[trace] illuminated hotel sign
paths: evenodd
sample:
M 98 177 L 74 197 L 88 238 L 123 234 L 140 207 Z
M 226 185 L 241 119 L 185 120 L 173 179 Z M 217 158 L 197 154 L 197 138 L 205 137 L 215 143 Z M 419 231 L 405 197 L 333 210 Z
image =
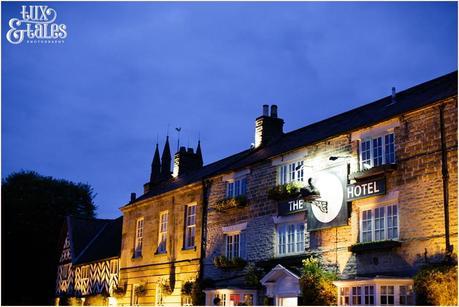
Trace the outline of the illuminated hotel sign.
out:
M 307 231 L 339 226 L 347 224 L 348 212 L 345 196 L 345 190 L 346 184 L 345 180 L 347 171 L 345 167 L 335 167 L 312 174 L 311 178 L 312 188 L 318 190 L 320 194 L 315 197 L 302 199 L 301 198 L 288 200 L 284 202 L 279 202 L 278 207 L 278 214 L 282 216 L 293 214 L 300 212 L 307 211 Z
M 385 179 L 379 179 L 370 181 L 355 183 L 357 184 L 348 185 L 346 189 L 346 196 L 348 201 L 350 201 L 373 196 L 385 194 L 386 192 L 386 186 Z

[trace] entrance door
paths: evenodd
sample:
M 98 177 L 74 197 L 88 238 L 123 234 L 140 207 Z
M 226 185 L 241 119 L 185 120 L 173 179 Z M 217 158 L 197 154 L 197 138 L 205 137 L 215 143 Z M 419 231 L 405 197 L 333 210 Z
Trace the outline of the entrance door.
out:
M 277 305 L 280 306 L 298 306 L 298 298 L 296 297 L 278 297 L 277 301 Z

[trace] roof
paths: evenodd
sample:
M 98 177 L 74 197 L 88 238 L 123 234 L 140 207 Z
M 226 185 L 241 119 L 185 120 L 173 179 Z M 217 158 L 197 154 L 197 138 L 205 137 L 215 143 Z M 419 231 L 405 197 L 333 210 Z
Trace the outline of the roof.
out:
M 67 219 L 72 253 L 72 264 L 78 264 L 96 261 L 109 258 L 119 257 L 121 249 L 122 217 L 120 217 L 114 220 L 106 219 L 92 219 L 69 216 Z
M 134 202 L 138 202 L 179 188 L 190 184 L 195 183 L 214 174 L 218 172 L 223 171 L 231 165 L 235 163 L 242 158 L 251 153 L 250 149 L 238 153 L 215 162 L 207 165 L 194 172 L 184 174 L 176 178 L 172 178 L 164 182 L 152 187 L 148 192 L 137 198 Z M 130 203 L 126 205 L 127 207 L 133 203 Z
M 444 99 L 457 95 L 457 70 L 445 75 L 407 89 L 396 94 L 395 103 L 389 96 L 332 117 L 284 134 L 271 142 L 256 149 L 249 149 L 205 166 L 193 173 L 173 178 L 153 188 L 148 192 L 136 199 L 133 203 L 191 184 L 210 176 L 243 168 L 275 156 L 345 133 L 370 126 L 408 112 L 415 110 Z

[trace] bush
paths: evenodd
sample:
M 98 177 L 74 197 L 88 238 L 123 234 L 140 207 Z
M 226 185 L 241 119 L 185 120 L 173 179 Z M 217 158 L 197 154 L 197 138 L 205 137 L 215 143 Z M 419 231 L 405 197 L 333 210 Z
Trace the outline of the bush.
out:
M 194 286 L 194 282 L 192 281 L 186 281 L 183 285 L 181 290 L 182 294 L 187 295 L 191 295 Z
M 245 283 L 246 286 L 256 288 L 261 288 L 262 284 L 261 286 L 260 280 L 264 274 L 263 270 L 259 268 L 258 268 L 252 264 L 251 263 L 248 267 L 247 272 L 244 277 Z
M 420 305 L 450 305 L 457 306 L 458 301 L 457 299 L 458 293 L 457 286 L 458 288 L 457 279 L 457 264 L 451 265 L 439 264 L 441 265 L 429 265 L 420 270 L 414 277 L 414 288 L 416 295 L 416 303 Z
M 322 267 L 317 259 L 313 258 L 303 260 L 303 272 L 300 279 L 300 287 L 302 294 L 304 305 L 336 305 L 337 301 L 337 289 L 332 283 L 336 278 L 336 274 L 327 271 Z

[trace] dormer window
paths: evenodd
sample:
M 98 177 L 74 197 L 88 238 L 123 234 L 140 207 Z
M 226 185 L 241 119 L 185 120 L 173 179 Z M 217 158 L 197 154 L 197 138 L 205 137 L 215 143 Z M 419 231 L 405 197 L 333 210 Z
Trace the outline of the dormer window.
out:
M 368 137 L 361 140 L 360 153 L 361 169 L 364 170 L 374 167 L 386 164 L 395 164 L 395 146 L 394 133 L 390 133 L 375 137 Z
M 304 161 L 298 161 L 278 166 L 278 179 L 280 185 L 292 182 L 303 182 L 304 180 Z

